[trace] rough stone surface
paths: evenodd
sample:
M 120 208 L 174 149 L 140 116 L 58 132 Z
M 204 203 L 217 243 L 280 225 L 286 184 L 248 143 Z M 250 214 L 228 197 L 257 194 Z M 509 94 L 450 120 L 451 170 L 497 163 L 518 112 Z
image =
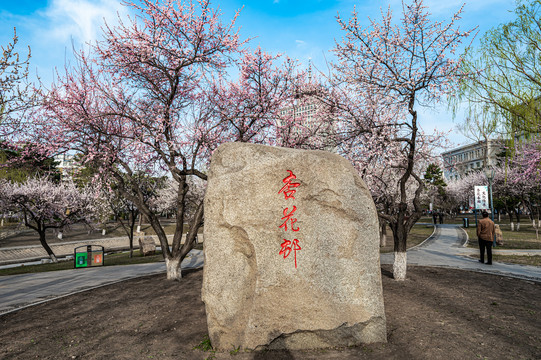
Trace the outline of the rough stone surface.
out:
M 156 251 L 156 246 L 153 237 L 149 236 L 144 236 L 144 235 L 139 237 L 138 242 L 139 240 L 139 246 L 140 250 L 144 257 L 145 256 L 150 255 L 154 255 Z
M 244 349 L 278 348 L 301 349 L 347 346 L 387 341 L 379 258 L 379 234 L 376 210 L 366 185 L 347 161 L 338 155 L 321 151 L 306 151 L 237 143 L 221 145 L 213 154 L 205 200 L 204 254 L 205 261 L 202 297 L 205 303 L 211 344 L 218 350 L 229 350 L 239 346 Z M 286 187 L 295 198 L 288 198 L 282 189 L 289 170 L 297 177 L 291 181 L 301 185 Z M 281 253 L 285 239 L 291 241 L 292 250 Z M 287 231 L 282 225 L 295 205 L 295 210 L 287 223 Z

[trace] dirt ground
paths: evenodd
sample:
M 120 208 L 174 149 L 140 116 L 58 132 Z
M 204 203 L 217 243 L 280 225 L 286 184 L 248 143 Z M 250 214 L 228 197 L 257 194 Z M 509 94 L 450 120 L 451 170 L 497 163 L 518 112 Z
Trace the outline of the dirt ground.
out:
M 202 276 L 202 270 L 186 272 L 181 282 L 167 282 L 164 275 L 152 276 L 123 282 L 63 298 L 8 314 L 0 317 L 0 359 L 261 359 L 515 359 L 541 359 L 541 284 L 499 276 L 441 268 L 409 267 L 407 282 L 396 282 L 391 278 L 390 267 L 383 266 L 382 271 L 388 338 L 388 343 L 349 348 L 312 351 L 280 351 L 224 353 L 205 352 L 193 348 L 201 343 L 207 334 L 205 311 L 200 295 Z

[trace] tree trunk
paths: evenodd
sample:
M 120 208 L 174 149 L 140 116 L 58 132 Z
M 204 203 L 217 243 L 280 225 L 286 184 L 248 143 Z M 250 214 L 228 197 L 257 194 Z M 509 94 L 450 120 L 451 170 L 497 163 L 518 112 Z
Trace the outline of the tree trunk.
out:
M 517 207 L 517 209 L 515 209 L 515 216 L 517 220 L 516 232 L 517 231 L 519 231 L 520 227 L 520 211 Z
M 407 254 L 404 250 L 404 252 L 399 252 L 395 251 L 394 253 L 393 274 L 394 279 L 398 281 L 403 281 L 406 279 L 407 267 Z
M 122 227 L 125 233 L 127 234 L 129 242 L 129 258 L 133 258 L 133 251 L 134 231 L 135 225 L 137 218 L 137 214 L 138 210 L 132 207 L 132 208 L 128 210 L 128 215 L 126 216 L 124 212 L 122 216 L 118 216 L 118 221 Z M 124 220 L 128 221 L 127 226 L 124 221 Z M 113 207 L 112 209 L 114 212 L 115 210 Z M 137 232 L 139 232 L 139 228 Z
M 185 199 L 185 195 L 188 189 L 186 185 L 185 177 L 183 177 L 179 186 L 178 203 L 179 220 L 177 220 L 172 246 L 170 248 L 166 234 L 158 216 L 151 210 L 144 198 L 140 189 L 137 189 L 138 193 L 136 197 L 131 196 L 130 200 L 134 202 L 139 210 L 139 226 L 142 224 L 143 215 L 148 222 L 158 237 L 160 245 L 162 249 L 162 254 L 166 264 L 167 279 L 172 280 L 181 280 L 180 264 L 183 258 L 180 252 L 180 242 L 182 237 Z M 124 194 L 130 196 L 129 192 Z
M 167 280 L 180 280 L 182 279 L 181 268 L 181 262 L 180 258 L 168 258 L 166 257 L 165 259 L 167 276 Z
M 385 247 L 386 245 L 387 234 L 387 230 L 386 223 L 382 221 L 381 226 L 380 244 L 380 247 Z
M 539 220 L 539 209 L 537 209 L 537 226 L 533 226 L 535 227 L 535 237 L 538 241 L 539 239 L 539 229 L 541 226 L 541 220 Z M 535 219 L 534 222 L 535 224 Z
M 185 244 L 181 247 L 180 252 L 181 259 L 183 259 L 191 250 L 195 246 L 195 242 L 197 235 L 199 229 L 203 223 L 204 211 L 204 204 L 202 200 L 199 204 L 195 214 L 191 222 L 190 228 L 186 236 Z
M 47 253 L 48 255 L 54 263 L 57 263 L 58 261 L 54 253 L 46 241 L 45 234 L 45 230 L 41 231 L 39 231 L 39 234 L 40 242 L 43 247 Z
M 505 208 L 507 213 L 509 217 L 510 224 L 513 224 L 513 212 L 506 206 Z M 513 225 L 512 226 L 513 228 Z
M 392 224 L 393 233 L 394 247 L 394 252 L 393 275 L 394 279 L 398 281 L 403 281 L 406 279 L 407 267 L 407 259 L 406 244 L 407 234 L 404 225 L 399 222 L 398 224 Z
M 412 117 L 411 122 L 411 133 L 410 138 L 407 142 L 407 164 L 404 173 L 398 182 L 400 193 L 400 200 L 394 222 L 390 224 L 393 232 L 394 244 L 394 253 L 393 276 L 395 280 L 402 281 L 406 280 L 407 261 L 406 246 L 407 236 L 409 231 L 415 222 L 420 216 L 419 199 L 423 186 L 423 182 L 419 177 L 414 174 L 415 155 L 416 151 L 417 121 L 417 113 L 414 109 L 415 101 L 415 90 L 409 95 L 408 110 Z M 418 186 L 413 201 L 415 212 L 408 218 L 407 214 L 408 206 L 406 184 L 408 179 L 413 176 L 418 182 Z
M 130 225 L 129 230 L 130 228 L 129 239 L 129 250 L 130 250 L 129 254 L 129 258 L 132 258 L 133 256 L 133 250 L 134 230 L 136 219 L 135 215 L 134 215 L 133 211 L 130 211 L 129 217 Z

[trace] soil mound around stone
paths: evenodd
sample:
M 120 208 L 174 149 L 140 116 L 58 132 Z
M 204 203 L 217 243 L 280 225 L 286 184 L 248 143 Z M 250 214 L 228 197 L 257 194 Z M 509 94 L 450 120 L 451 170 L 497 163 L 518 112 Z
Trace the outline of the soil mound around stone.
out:
M 382 272 L 388 343 L 348 348 L 311 351 L 289 351 L 237 352 L 233 349 L 223 352 L 202 351 L 194 348 L 203 342 L 207 334 L 207 328 L 204 304 L 201 300 L 202 270 L 185 272 L 181 282 L 165 281 L 165 275 L 151 276 L 127 281 L 70 296 L 0 316 L 0 359 L 219 359 L 461 359 L 541 359 L 541 284 L 522 280 L 460 270 L 412 266 L 408 268 L 408 280 L 398 283 L 391 278 L 391 266 L 382 266 Z

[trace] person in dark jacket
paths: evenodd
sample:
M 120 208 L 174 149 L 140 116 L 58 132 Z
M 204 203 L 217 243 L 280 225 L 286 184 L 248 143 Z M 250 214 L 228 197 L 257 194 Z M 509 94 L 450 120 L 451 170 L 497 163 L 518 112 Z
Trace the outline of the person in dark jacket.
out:
M 477 235 L 479 244 L 480 254 L 480 258 L 479 262 L 484 263 L 484 259 L 485 247 L 487 254 L 487 264 L 492 266 L 492 247 L 494 239 L 494 233 L 495 229 L 494 222 L 488 218 L 488 214 L 485 210 L 482 213 L 483 218 L 478 221 L 477 228 Z

